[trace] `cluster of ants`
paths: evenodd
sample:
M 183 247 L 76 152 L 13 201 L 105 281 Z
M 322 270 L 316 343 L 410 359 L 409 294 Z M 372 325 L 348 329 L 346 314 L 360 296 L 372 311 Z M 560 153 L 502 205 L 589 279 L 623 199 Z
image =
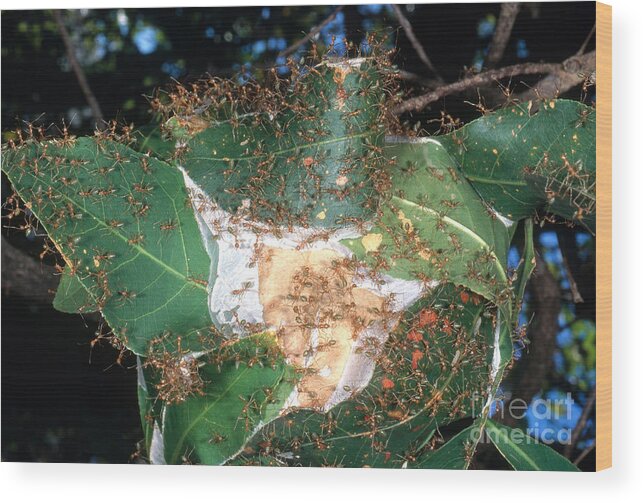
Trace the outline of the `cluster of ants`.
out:
M 489 386 L 491 343 L 488 327 L 494 323 L 495 310 L 478 296 L 465 289 L 445 287 L 423 302 L 421 307 L 406 316 L 403 322 L 387 341 L 383 350 L 376 358 L 377 370 L 369 386 L 356 396 L 323 414 L 300 410 L 287 414 L 264 427 L 233 463 L 246 465 L 267 464 L 278 466 L 385 466 L 392 467 L 415 462 L 423 453 L 440 447 L 442 442 L 439 435 L 430 434 L 436 426 L 479 413 Z M 221 433 L 213 430 L 213 438 Z
M 253 230 L 278 236 L 289 228 L 317 229 L 301 242 L 301 250 L 317 240 L 327 240 L 329 230 L 351 225 L 361 230 L 380 215 L 391 189 L 391 162 L 383 154 L 384 134 L 403 131 L 391 108 L 399 97 L 394 72 L 390 70 L 389 55 L 371 40 L 372 55 L 355 54 L 355 60 L 290 62 L 290 78 L 282 78 L 273 69 L 263 85 L 208 78 L 189 87 L 180 86 L 151 100 L 153 109 L 163 115 L 166 134 L 177 142 L 173 162 L 183 167 L 195 180 L 210 180 L 204 186 L 221 206 L 235 215 L 232 225 L 251 225 Z M 77 139 L 64 128 L 60 137 L 48 138 L 44 129 L 30 126 L 7 145 L 12 182 L 21 186 L 22 206 L 15 195 L 10 198 L 9 216 L 27 215 L 23 229 L 31 229 L 34 213 L 46 227 L 54 244 L 46 247 L 65 258 L 58 272 L 77 276 L 87 285 L 90 301 L 78 311 L 104 311 L 106 307 L 130 308 L 140 301 L 140 293 L 110 281 L 122 258 L 106 248 L 85 245 L 81 234 L 93 212 L 103 211 L 106 204 L 119 209 L 101 222 L 106 235 L 123 236 L 129 246 L 140 251 L 150 242 L 178 232 L 179 222 L 174 218 L 164 218 L 154 223 L 151 236 L 145 223 L 155 211 L 149 199 L 160 190 L 155 176 L 162 170 L 153 153 L 135 154 L 127 147 L 136 145 L 132 128 L 111 124 L 90 139 Z M 262 430 L 253 448 L 255 454 L 281 460 L 289 452 L 296 458 L 309 447 L 323 453 L 332 449 L 339 426 L 348 418 L 352 423 L 349 438 L 368 441 L 370 449 L 387 459 L 392 456 L 387 446 L 389 437 L 432 421 L 459 418 L 469 412 L 469 400 L 478 392 L 481 397 L 489 386 L 491 330 L 479 329 L 493 323 L 493 310 L 475 294 L 461 289 L 454 296 L 430 300 L 394 332 L 376 357 L 376 375 L 367 388 L 336 411 L 319 416 L 320 420 L 295 425 L 295 415 L 286 415 Z M 226 339 L 216 327 L 201 327 L 196 332 L 205 353 L 198 358 L 182 342 L 188 335 L 165 331 L 152 340 L 145 362 L 154 374 L 157 399 L 169 404 L 181 403 L 195 395 L 203 395 L 206 385 L 198 370 L 204 363 L 220 368 L 227 363 L 275 366 L 283 360 L 276 346 L 260 345 L 253 351 L 241 350 L 237 340 Z M 395 259 L 415 260 L 428 246 L 409 237 L 406 228 L 390 232 L 397 244 L 387 257 L 376 254 L 369 265 L 374 277 L 388 270 Z M 313 288 L 294 289 L 292 307 L 305 324 L 319 324 L 320 305 L 310 306 Z M 407 462 L 437 443 L 416 438 L 404 450 L 394 453 L 394 460 Z M 495 258 L 482 253 L 467 272 L 481 281 L 494 282 L 493 276 L 480 268 Z M 98 335 L 122 348 L 128 343 L 128 326 L 112 326 L 111 335 Z M 204 277 L 192 275 L 188 269 L 182 273 L 187 281 L 205 294 L 208 284 Z M 449 236 L 455 254 L 463 248 L 456 234 Z M 338 305 L 326 311 L 328 319 L 342 314 Z M 187 195 L 183 210 L 201 204 Z M 454 204 L 446 199 L 442 202 L 446 216 Z M 438 264 L 449 259 L 448 253 L 433 257 Z M 247 407 L 246 427 L 251 428 L 251 406 Z M 224 441 L 219 432 L 213 432 L 213 443 Z M 263 401 L 270 399 L 271 390 L 262 390 Z M 338 463 L 335 453 L 322 462 Z M 450 282 L 448 276 L 438 278 L 442 286 Z M 321 285 L 326 278 L 315 277 L 313 283 Z M 246 403 L 258 403 L 247 397 L 239 397 Z M 429 280 L 419 270 L 418 279 Z
M 166 133 L 177 140 L 176 160 L 199 186 L 226 211 L 241 213 L 244 220 L 266 222 L 276 234 L 285 228 L 302 227 L 338 228 L 371 218 L 376 214 L 382 196 L 390 186 L 389 164 L 382 154 L 384 134 L 402 130 L 398 120 L 389 110 L 399 97 L 395 74 L 389 61 L 390 54 L 372 37 L 368 55 L 348 44 L 349 56 L 335 59 L 312 52 L 304 64 L 290 59 L 288 77 L 281 77 L 275 69 L 267 72 L 264 83 L 237 81 L 212 77 L 197 82 L 188 87 L 178 85 L 169 92 L 158 93 L 151 101 L 153 109 L 162 116 Z

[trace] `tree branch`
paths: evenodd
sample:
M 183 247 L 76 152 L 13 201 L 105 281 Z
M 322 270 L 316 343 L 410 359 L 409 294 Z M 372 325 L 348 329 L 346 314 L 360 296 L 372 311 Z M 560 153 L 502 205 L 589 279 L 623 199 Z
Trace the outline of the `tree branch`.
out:
M 391 4 L 397 18 L 407 37 L 421 60 L 427 67 L 441 82 L 443 81 L 436 70 L 423 47 L 417 38 L 411 24 L 405 16 L 399 6 L 395 4 Z
M 68 59 L 83 93 L 91 109 L 97 127 L 101 129 L 105 126 L 102 112 L 99 104 L 89 85 L 84 72 L 76 56 L 74 46 L 68 31 L 64 24 L 60 10 L 54 10 L 53 15 L 62 39 L 66 48 Z
M 437 88 L 425 94 L 411 98 L 399 104 L 393 109 L 393 113 L 397 115 L 407 112 L 415 111 L 419 111 L 428 105 L 444 97 L 461 92 L 474 87 L 484 86 L 501 79 L 517 75 L 538 74 L 544 74 L 563 71 L 563 65 L 558 63 L 523 63 L 480 73 L 446 85 Z
M 343 6 L 340 6 L 333 11 L 322 23 L 312 28 L 305 36 L 282 51 L 278 54 L 277 58 L 282 57 L 286 57 L 297 51 L 300 47 L 309 41 L 312 41 L 316 35 L 320 33 L 323 28 L 333 21 L 339 12 L 343 11 Z
M 491 42 L 486 60 L 486 67 L 493 68 L 502 59 L 512 32 L 515 20 L 520 10 L 520 4 L 511 2 L 502 4 L 499 18 L 496 27 L 493 38 Z
M 517 95 L 518 101 L 523 101 L 554 98 L 574 87 L 578 86 L 588 80 L 590 81 L 595 80 L 596 60 L 596 51 L 592 51 L 580 56 L 573 56 L 564 61 L 560 67 L 555 71 L 551 72 L 530 89 Z
M 596 69 L 595 50 L 580 56 L 573 56 L 561 63 L 523 63 L 483 72 L 437 88 L 425 94 L 411 98 L 399 104 L 393 109 L 393 113 L 397 115 L 407 112 L 419 111 L 428 105 L 450 95 L 459 93 L 474 87 L 481 87 L 505 78 L 521 75 L 548 74 L 533 87 L 517 96 L 517 101 L 525 101 L 549 98 L 554 98 L 572 88 L 584 82 L 594 74 Z
M 1 276 L 2 289 L 5 294 L 15 293 L 27 298 L 43 302 L 50 303 L 52 299 L 52 292 L 56 290 L 59 280 L 54 274 L 54 268 L 43 264 L 29 256 L 12 244 L 2 235 L 1 244 L 2 278 Z

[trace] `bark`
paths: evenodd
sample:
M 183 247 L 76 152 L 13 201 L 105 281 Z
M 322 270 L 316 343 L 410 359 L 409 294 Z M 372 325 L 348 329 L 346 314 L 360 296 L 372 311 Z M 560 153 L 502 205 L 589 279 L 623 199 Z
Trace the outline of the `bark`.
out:
M 11 244 L 6 238 L 2 237 L 1 255 L 2 267 L 2 273 L 1 278 L 3 295 L 16 294 L 40 302 L 50 303 L 60 279 L 54 275 L 54 268 L 46 265 L 27 255 L 22 251 Z

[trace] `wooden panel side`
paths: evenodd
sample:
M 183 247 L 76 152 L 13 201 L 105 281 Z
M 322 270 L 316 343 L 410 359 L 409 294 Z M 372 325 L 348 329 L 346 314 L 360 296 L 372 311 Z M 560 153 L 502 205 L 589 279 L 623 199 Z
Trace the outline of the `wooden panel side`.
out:
M 596 317 L 597 341 L 596 438 L 596 469 L 601 470 L 612 466 L 612 222 L 612 58 L 612 8 L 608 4 L 596 3 L 596 45 L 597 49 L 596 82 L 597 136 L 597 204 L 596 275 L 597 298 Z

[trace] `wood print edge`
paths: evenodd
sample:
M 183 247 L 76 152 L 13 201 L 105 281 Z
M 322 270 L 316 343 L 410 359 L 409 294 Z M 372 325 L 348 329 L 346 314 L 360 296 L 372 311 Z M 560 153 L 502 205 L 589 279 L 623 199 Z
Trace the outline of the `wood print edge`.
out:
M 596 2 L 596 37 L 597 59 L 596 64 L 597 154 L 597 221 L 596 252 L 596 335 L 597 354 L 596 369 L 597 373 L 596 394 L 596 470 L 602 470 L 612 466 L 612 236 L 611 222 L 612 218 L 612 50 L 612 6 Z

